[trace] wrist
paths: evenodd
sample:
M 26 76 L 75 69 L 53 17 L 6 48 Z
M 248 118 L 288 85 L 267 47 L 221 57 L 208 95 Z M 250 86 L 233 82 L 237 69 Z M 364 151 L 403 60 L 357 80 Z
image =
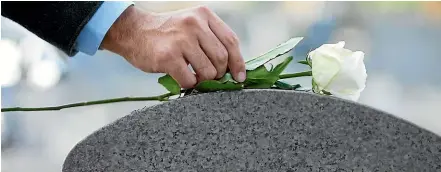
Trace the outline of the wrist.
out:
M 133 6 L 128 7 L 114 23 L 106 34 L 101 45 L 101 48 L 115 53 L 124 56 L 124 52 L 132 46 L 134 37 L 144 22 L 149 22 L 145 20 L 146 14 L 137 8 Z

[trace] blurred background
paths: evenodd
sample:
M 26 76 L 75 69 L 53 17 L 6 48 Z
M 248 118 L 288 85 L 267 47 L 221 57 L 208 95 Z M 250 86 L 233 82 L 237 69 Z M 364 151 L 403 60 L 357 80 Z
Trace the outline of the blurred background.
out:
M 359 102 L 391 113 L 441 136 L 441 39 L 441 2 L 277 2 L 239 2 L 135 2 L 141 8 L 158 12 L 168 11 L 205 4 L 215 11 L 240 36 L 242 53 L 246 59 L 259 55 L 292 37 L 305 36 L 304 40 L 293 53 L 297 59 L 303 59 L 307 52 L 325 43 L 335 43 L 339 41 L 346 41 L 346 47 L 352 50 L 363 50 L 366 54 L 365 60 L 368 76 L 367 86 L 361 97 Z M 70 58 L 15 23 L 2 17 L 0 51 L 1 97 L 2 107 L 22 106 L 27 107 L 50 106 L 76 102 L 128 96 L 153 96 L 167 92 L 157 82 L 157 78 L 162 74 L 146 74 L 134 68 L 121 57 L 106 51 L 99 52 L 93 57 L 80 53 L 74 57 Z M 65 157 L 74 145 L 89 134 L 134 110 L 153 105 L 159 102 L 126 102 L 122 103 L 74 108 L 50 112 L 20 112 L 2 113 L 2 171 L 15 172 L 60 172 Z M 305 71 L 305 66 L 292 64 L 287 72 Z M 310 78 L 288 81 L 309 86 Z

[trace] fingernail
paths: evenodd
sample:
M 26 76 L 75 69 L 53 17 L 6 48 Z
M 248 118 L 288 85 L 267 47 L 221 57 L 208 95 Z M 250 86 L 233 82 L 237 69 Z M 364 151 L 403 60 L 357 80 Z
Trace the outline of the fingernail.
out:
M 244 82 L 246 78 L 246 76 L 244 72 L 239 72 L 237 80 L 239 82 Z

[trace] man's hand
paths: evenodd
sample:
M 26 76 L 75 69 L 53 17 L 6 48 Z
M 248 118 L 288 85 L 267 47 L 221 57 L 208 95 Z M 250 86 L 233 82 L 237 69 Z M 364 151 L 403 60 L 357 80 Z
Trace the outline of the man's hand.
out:
M 240 52 L 238 39 L 234 32 L 215 14 L 205 6 L 164 13 L 150 13 L 142 11 L 132 6 L 127 9 L 112 26 L 106 35 L 101 47 L 118 54 L 124 57 L 134 66 L 146 72 L 153 73 L 166 73 L 170 75 L 184 88 L 193 88 L 199 81 L 215 79 L 222 77 L 228 69 L 232 74 L 236 81 L 243 82 L 246 76 L 245 72 L 245 64 Z M 196 74 L 191 71 L 187 64 L 191 65 Z

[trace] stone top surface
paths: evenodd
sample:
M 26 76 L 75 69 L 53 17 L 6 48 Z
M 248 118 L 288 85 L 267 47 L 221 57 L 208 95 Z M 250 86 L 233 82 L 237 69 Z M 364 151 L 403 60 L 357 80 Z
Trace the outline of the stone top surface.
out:
M 242 91 L 211 93 L 194 95 L 136 111 L 95 132 L 76 145 L 66 158 L 62 172 L 107 171 L 422 171 L 441 171 L 441 137 L 388 114 L 359 104 L 327 96 L 322 96 L 301 92 L 270 90 L 248 90 Z

